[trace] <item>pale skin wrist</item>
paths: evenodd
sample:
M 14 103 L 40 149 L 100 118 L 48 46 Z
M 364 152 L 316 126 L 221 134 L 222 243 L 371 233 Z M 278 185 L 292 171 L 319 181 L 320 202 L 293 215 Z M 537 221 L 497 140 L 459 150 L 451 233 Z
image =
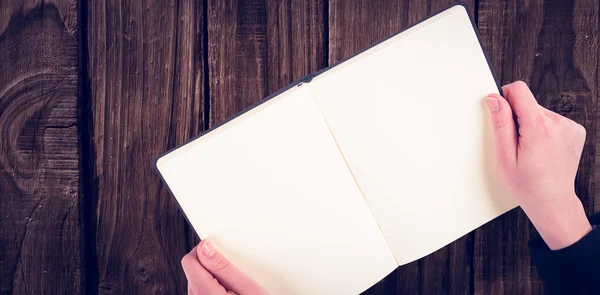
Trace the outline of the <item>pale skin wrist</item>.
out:
M 565 248 L 572 245 L 588 234 L 592 229 L 591 225 L 586 216 L 583 206 L 575 194 L 570 195 L 555 199 L 561 200 L 561 203 L 554 203 L 545 204 L 541 203 L 533 204 L 521 204 L 521 206 L 543 239 L 551 250 L 557 250 Z

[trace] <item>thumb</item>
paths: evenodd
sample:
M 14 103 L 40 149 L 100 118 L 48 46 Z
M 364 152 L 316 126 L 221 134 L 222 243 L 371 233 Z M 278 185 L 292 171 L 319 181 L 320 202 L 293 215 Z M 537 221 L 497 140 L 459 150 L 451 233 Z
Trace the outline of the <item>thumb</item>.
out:
M 497 160 L 501 163 L 516 161 L 517 145 L 518 143 L 516 126 L 513 117 L 513 113 L 511 107 L 506 99 L 497 94 L 491 94 L 486 97 L 486 102 L 491 114 L 494 132 Z
M 206 240 L 200 242 L 197 252 L 199 260 L 203 267 L 215 277 L 223 287 L 238 294 L 266 294 L 263 288 L 227 260 L 223 255 L 216 251 L 212 244 Z

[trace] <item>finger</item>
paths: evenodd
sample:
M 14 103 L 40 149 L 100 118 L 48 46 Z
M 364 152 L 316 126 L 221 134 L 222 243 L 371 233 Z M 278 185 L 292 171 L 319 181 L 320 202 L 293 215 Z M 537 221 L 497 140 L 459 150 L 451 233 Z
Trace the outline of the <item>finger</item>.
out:
M 198 249 L 198 255 L 201 265 L 207 270 L 228 290 L 235 292 L 235 294 L 260 294 L 262 289 L 256 282 L 242 272 L 227 260 L 223 255 L 216 251 L 211 243 L 207 239 L 200 242 Z
M 516 126 L 513 117 L 513 113 L 510 105 L 503 97 L 497 94 L 491 94 L 486 97 L 486 102 L 491 114 L 493 124 L 497 159 L 502 164 L 516 161 L 517 153 L 518 140 Z
M 184 256 L 181 262 L 183 269 L 188 281 L 188 293 L 191 294 L 201 295 L 206 294 L 226 294 L 226 291 L 212 275 L 203 267 L 198 259 L 197 252 L 197 246 L 192 251 Z
M 518 81 L 504 86 L 503 85 L 502 89 L 504 96 L 509 103 L 512 110 L 515 114 L 519 120 L 525 122 L 534 120 L 536 116 L 538 116 L 540 112 L 540 108 L 529 88 L 523 81 Z

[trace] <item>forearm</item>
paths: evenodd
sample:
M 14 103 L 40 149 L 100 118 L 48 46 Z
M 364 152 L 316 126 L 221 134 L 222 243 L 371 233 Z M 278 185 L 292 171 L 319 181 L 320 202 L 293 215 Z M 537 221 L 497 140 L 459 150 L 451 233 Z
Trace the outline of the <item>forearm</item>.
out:
M 587 218 L 583 207 L 580 201 L 574 193 L 569 195 L 551 198 L 552 202 L 531 204 L 525 202 L 521 204 L 522 209 L 524 210 L 546 244 L 552 250 L 557 250 L 565 248 L 577 242 L 589 233 L 592 229 L 590 222 Z

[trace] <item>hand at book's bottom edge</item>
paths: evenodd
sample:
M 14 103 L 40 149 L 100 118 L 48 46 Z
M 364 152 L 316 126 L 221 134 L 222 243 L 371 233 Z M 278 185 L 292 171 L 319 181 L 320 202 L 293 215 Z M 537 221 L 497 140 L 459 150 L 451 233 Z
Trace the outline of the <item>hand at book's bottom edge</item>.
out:
M 184 256 L 181 262 L 184 272 L 188 280 L 188 294 L 206 294 L 223 295 L 232 294 L 243 295 L 247 294 L 256 295 L 260 295 L 269 294 L 266 289 L 261 286 L 255 281 L 241 271 L 219 252 L 215 248 L 208 240 L 202 240 L 198 246 L 192 249 L 188 254 Z

